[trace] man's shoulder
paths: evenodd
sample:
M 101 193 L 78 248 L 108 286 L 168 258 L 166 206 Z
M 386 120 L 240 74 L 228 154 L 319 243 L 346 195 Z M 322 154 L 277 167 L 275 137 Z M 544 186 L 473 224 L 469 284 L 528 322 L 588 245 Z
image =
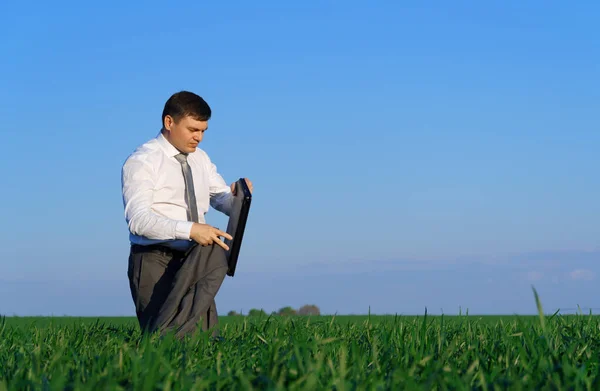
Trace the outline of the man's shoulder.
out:
M 198 147 L 196 149 L 191 155 L 195 159 L 199 162 L 202 163 L 206 163 L 210 162 L 210 158 L 207 152 L 202 149 Z
M 132 164 L 139 163 L 146 163 L 150 164 L 154 159 L 162 153 L 160 146 L 156 138 L 152 138 L 135 148 L 125 160 L 123 166 L 125 167 Z

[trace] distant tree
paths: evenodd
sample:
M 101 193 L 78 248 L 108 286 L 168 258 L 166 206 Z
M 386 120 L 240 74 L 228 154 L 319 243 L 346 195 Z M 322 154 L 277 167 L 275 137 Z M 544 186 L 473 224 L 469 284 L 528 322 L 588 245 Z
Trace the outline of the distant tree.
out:
M 235 311 L 231 310 L 233 311 L 229 311 L 227 315 L 230 316 L 239 316 L 240 314 Z
M 265 315 L 266 317 L 266 312 L 262 309 L 256 309 L 254 308 L 249 311 L 248 316 L 258 316 Z
M 296 315 L 296 310 L 289 306 L 288 306 L 281 308 L 277 313 L 278 315 L 283 316 L 287 316 Z
M 320 315 L 320 310 L 318 306 L 314 305 L 308 305 L 308 304 L 303 306 L 298 310 L 298 314 L 301 315 Z

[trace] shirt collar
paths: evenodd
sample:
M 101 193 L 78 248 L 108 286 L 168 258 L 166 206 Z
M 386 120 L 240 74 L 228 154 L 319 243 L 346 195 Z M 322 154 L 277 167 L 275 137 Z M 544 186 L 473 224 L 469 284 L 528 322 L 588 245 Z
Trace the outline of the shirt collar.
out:
M 181 153 L 181 152 L 170 143 L 160 131 L 156 138 L 159 144 L 162 148 L 165 153 L 170 157 L 173 157 Z

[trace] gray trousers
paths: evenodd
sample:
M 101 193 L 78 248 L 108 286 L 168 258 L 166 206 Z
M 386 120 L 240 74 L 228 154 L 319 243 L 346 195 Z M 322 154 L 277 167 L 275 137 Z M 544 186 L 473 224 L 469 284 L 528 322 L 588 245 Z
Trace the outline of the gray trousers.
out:
M 185 253 L 174 251 L 166 247 L 132 245 L 129 258 L 128 273 L 130 288 L 140 326 L 144 332 L 158 332 L 163 335 L 168 332 L 173 332 L 178 339 L 197 331 L 199 324 L 204 332 L 212 328 L 213 336 L 217 336 L 218 317 L 215 298 L 226 275 L 228 268 L 225 252 L 220 246 L 214 244 L 209 246 L 196 245 Z

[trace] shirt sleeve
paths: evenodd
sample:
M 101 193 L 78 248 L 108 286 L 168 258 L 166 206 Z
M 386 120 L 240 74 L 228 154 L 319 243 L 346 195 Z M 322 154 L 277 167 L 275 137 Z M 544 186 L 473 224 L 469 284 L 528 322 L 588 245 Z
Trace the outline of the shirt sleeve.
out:
M 210 204 L 213 208 L 229 216 L 232 208 L 233 200 L 233 195 L 229 186 L 218 172 L 217 168 L 207 156 L 209 176 L 209 182 Z
M 165 240 L 190 239 L 190 233 L 193 223 L 189 221 L 174 220 L 157 214 L 152 210 L 154 182 L 154 177 L 152 168 L 149 163 L 141 159 L 130 158 L 124 164 L 122 170 L 122 192 L 125 211 L 125 216 L 129 229 L 132 234 L 142 236 L 150 239 Z

